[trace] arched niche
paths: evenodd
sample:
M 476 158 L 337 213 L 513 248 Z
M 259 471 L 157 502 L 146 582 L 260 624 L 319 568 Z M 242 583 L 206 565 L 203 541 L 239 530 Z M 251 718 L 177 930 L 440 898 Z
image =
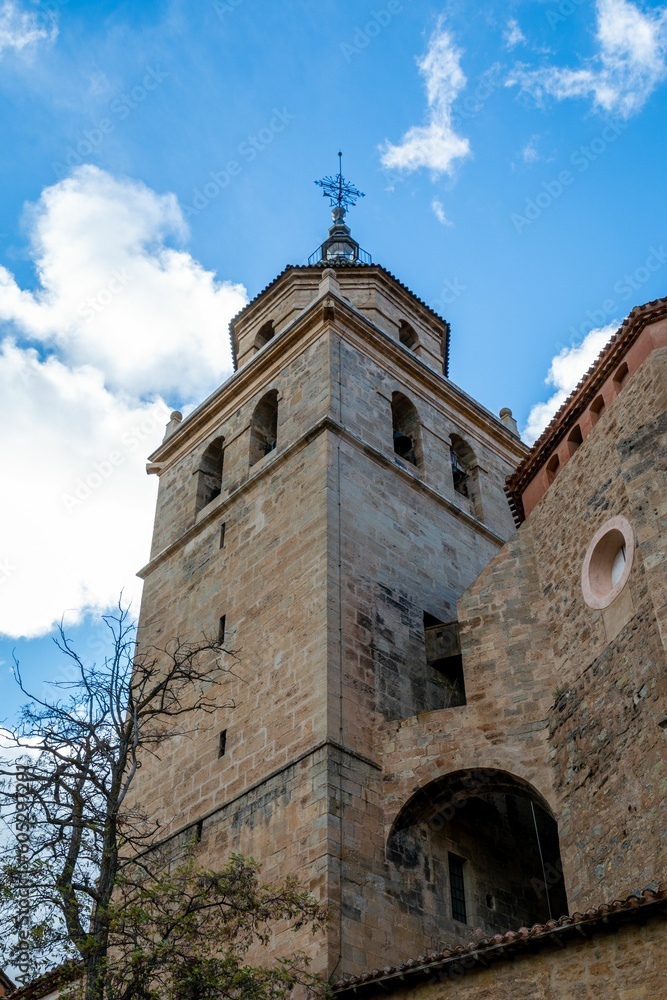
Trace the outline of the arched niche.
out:
M 459 434 L 453 433 L 450 438 L 450 459 L 454 492 L 467 500 L 472 511 L 478 519 L 482 520 L 482 507 L 478 465 L 476 455 L 469 443 Z
M 453 938 L 469 936 L 473 927 L 489 935 L 557 918 L 568 911 L 561 864 L 557 822 L 545 798 L 525 780 L 504 770 L 472 768 L 447 774 L 417 791 L 401 810 L 394 823 L 387 844 L 387 859 L 399 897 L 407 906 L 416 893 L 422 897 L 424 920 Z
M 256 352 L 260 350 L 271 340 L 275 337 L 275 331 L 273 321 L 269 320 L 262 325 L 257 334 L 254 343 L 254 348 Z
M 410 350 L 415 351 L 419 345 L 419 339 L 415 329 L 407 322 L 401 319 L 399 327 L 399 339 L 401 343 Z
M 250 445 L 249 464 L 251 467 L 276 448 L 277 444 L 278 412 L 278 390 L 271 390 L 262 397 L 255 408 L 251 422 Z
M 222 479 L 224 460 L 224 437 L 220 436 L 210 442 L 202 454 L 198 464 L 197 475 L 196 512 L 201 510 L 220 495 L 222 487 Z
M 417 409 L 411 401 L 401 391 L 394 391 L 392 395 L 391 407 L 392 411 L 392 426 L 394 451 L 400 458 L 420 468 L 422 467 L 421 423 Z

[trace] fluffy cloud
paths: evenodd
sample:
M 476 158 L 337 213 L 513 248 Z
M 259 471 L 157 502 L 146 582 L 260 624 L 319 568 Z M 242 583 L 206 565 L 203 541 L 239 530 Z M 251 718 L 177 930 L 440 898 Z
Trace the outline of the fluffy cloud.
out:
M 556 389 L 546 402 L 536 404 L 530 411 L 526 427 L 522 436 L 528 444 L 533 444 L 558 410 L 596 359 L 617 328 L 617 322 L 603 327 L 592 330 L 584 339 L 580 345 L 563 349 L 552 361 L 545 384 Z
M 407 172 L 428 168 L 436 175 L 453 172 L 455 162 L 470 155 L 469 140 L 456 134 L 452 126 L 452 105 L 465 86 L 467 81 L 460 65 L 461 51 L 456 47 L 450 34 L 444 30 L 441 20 L 430 40 L 426 54 L 418 62 L 419 71 L 425 79 L 429 119 L 427 125 L 410 127 L 397 146 L 387 141 L 383 146 L 381 161 L 385 168 L 393 168 Z
M 242 287 L 217 280 L 186 252 L 168 246 L 168 238 L 184 239 L 187 231 L 175 197 L 157 194 L 139 183 L 115 179 L 97 168 L 85 167 L 46 191 L 28 214 L 32 256 L 41 285 L 34 291 L 20 288 L 12 274 L 0 268 L 0 318 L 6 325 L 0 348 L 0 396 L 5 414 L 0 442 L 0 465 L 5 470 L 0 537 L 0 634 L 30 637 L 47 632 L 66 612 L 69 623 L 78 621 L 86 611 L 106 610 L 117 601 L 120 590 L 138 608 L 139 583 L 133 574 L 148 557 L 157 481 L 145 474 L 146 456 L 160 443 L 170 411 L 163 394 L 179 405 L 203 397 L 231 371 L 227 326 L 232 315 L 248 301 Z
M 69 368 L 53 357 L 43 361 L 33 349 L 22 349 L 6 339 L 0 350 L 0 390 L 5 416 L 0 445 L 0 464 L 5 471 L 2 509 L 3 529 L 0 542 L 0 632 L 15 636 L 33 636 L 45 632 L 67 612 L 69 621 L 76 621 L 83 609 L 103 609 L 113 604 L 124 586 L 127 598 L 137 600 L 139 589 L 133 574 L 147 558 L 157 481 L 145 474 L 145 457 L 161 441 L 169 411 L 163 401 L 137 402 L 108 391 L 99 372 L 89 367 Z
M 667 8 L 661 8 L 644 13 L 628 0 L 596 0 L 598 52 L 577 69 L 550 67 L 534 70 L 519 65 L 508 79 L 508 85 L 519 85 L 539 99 L 548 95 L 560 100 L 571 98 L 591 98 L 597 110 L 627 118 L 639 111 L 657 86 L 667 77 Z
M 19 51 L 42 40 L 53 39 L 57 33 L 57 26 L 55 20 L 52 16 L 46 16 L 35 10 L 29 11 L 21 9 L 14 0 L 4 0 L 0 6 L 0 55 L 6 50 L 12 49 Z
M 118 180 L 94 166 L 82 166 L 68 178 L 47 189 L 29 213 L 32 255 L 41 285 L 36 291 L 22 290 L 8 270 L 0 267 L 0 320 L 12 323 L 17 334 L 57 350 L 61 359 L 72 365 L 91 364 L 103 372 L 107 386 L 139 395 L 154 392 L 170 395 L 182 402 L 204 396 L 232 370 L 227 329 L 230 318 L 248 301 L 243 286 L 218 281 L 186 252 L 168 245 L 168 241 L 182 241 L 188 231 L 174 195 L 158 195 L 142 184 L 128 180 Z
M 514 48 L 518 45 L 525 44 L 526 39 L 516 19 L 514 18 L 510 18 L 503 34 L 503 39 L 507 48 L 510 49 Z

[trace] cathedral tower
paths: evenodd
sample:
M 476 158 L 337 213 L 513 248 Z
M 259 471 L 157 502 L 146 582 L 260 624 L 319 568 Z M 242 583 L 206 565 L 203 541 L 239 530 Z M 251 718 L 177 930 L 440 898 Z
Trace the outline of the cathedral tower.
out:
M 197 733 L 170 741 L 161 760 L 147 759 L 137 778 L 136 793 L 170 836 L 198 829 L 203 863 L 217 865 L 235 850 L 262 861 L 267 880 L 293 871 L 333 910 L 325 941 L 304 937 L 295 944 L 314 955 L 314 967 L 336 976 L 386 964 L 393 951 L 392 930 L 400 924 L 408 954 L 433 938 L 444 919 L 456 937 L 462 916 L 451 911 L 458 854 L 442 854 L 448 892 L 425 906 L 396 875 L 410 845 L 392 825 L 401 809 L 385 770 L 399 731 L 412 720 L 430 720 L 452 732 L 461 726 L 470 696 L 458 646 L 457 600 L 516 530 L 503 488 L 506 477 L 526 454 L 508 410 L 501 421 L 454 384 L 448 376 L 449 328 L 446 322 L 359 247 L 345 222 L 346 188 L 338 188 L 329 236 L 306 266 L 289 266 L 236 317 L 231 326 L 235 374 L 183 421 L 175 414 L 148 468 L 161 477 L 151 557 L 141 574 L 145 582 L 141 616 L 142 640 L 156 643 L 217 632 L 237 655 L 233 672 L 220 685 L 218 714 L 201 720 Z M 548 808 L 523 790 L 517 799 L 521 815 L 502 822 L 521 822 L 528 802 L 548 842 Z

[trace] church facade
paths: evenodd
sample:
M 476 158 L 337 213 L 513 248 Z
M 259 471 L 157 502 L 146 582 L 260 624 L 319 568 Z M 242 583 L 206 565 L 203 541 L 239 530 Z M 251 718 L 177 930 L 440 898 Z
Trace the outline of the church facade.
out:
M 457 994 L 522 998 L 607 995 L 667 996 L 657 983 L 645 992 L 622 993 L 639 968 L 649 983 L 665 945 L 666 876 L 667 622 L 667 301 L 636 309 L 531 451 L 521 444 L 509 409 L 494 416 L 448 378 L 449 326 L 384 268 L 365 260 L 342 218 L 334 214 L 334 226 L 311 264 L 286 268 L 231 324 L 235 374 L 184 421 L 176 412 L 147 468 L 161 477 L 151 557 L 143 571 L 142 642 L 217 634 L 235 654 L 233 672 L 220 682 L 219 710 L 188 736 L 176 737 L 138 772 L 134 792 L 171 838 L 197 835 L 202 862 L 215 867 L 234 850 L 261 860 L 267 881 L 292 872 L 332 908 L 325 938 L 277 936 L 274 949 L 303 949 L 341 994 L 440 996 Z

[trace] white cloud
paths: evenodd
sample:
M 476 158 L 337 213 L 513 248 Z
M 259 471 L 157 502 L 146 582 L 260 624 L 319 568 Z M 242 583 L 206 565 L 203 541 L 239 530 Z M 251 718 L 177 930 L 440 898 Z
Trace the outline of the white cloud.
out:
M 41 285 L 36 291 L 21 290 L 10 272 L 0 267 L 0 319 L 13 324 L 18 334 L 57 349 L 62 359 L 71 365 L 91 364 L 103 371 L 107 386 L 141 395 L 153 392 L 170 394 L 181 402 L 202 397 L 232 371 L 227 327 L 230 319 L 248 300 L 243 286 L 218 281 L 186 252 L 170 247 L 166 241 L 182 240 L 188 231 L 174 194 L 159 195 L 136 181 L 116 179 L 94 166 L 77 167 L 72 176 L 44 190 L 38 204 L 29 211 L 32 255 Z
M 429 123 L 423 126 L 413 126 L 405 134 L 399 144 L 395 145 L 387 141 L 382 147 L 381 163 L 384 167 L 409 172 L 426 167 L 434 174 L 453 173 L 454 162 L 470 155 L 470 145 L 468 139 L 457 135 L 452 126 L 452 105 L 465 86 L 467 81 L 460 65 L 461 51 L 455 46 L 452 38 L 440 21 L 430 40 L 427 52 L 418 62 L 419 70 L 425 80 L 429 113 Z
M 0 632 L 15 636 L 33 636 L 47 631 L 68 611 L 68 621 L 77 621 L 82 609 L 104 609 L 115 603 L 122 587 L 138 608 L 139 585 L 133 574 L 148 557 L 157 480 L 145 474 L 145 457 L 161 441 L 169 411 L 164 401 L 138 402 L 108 391 L 99 372 L 89 367 L 69 368 L 53 357 L 42 361 L 33 349 L 22 349 L 6 339 L 0 350 L 0 395 L 5 415 L 0 443 L 0 466 L 5 469 L 0 540 Z
M 533 135 L 522 149 L 521 152 L 521 158 L 525 164 L 533 164 L 539 159 L 538 144 L 539 136 Z
M 0 519 L 0 634 L 30 637 L 47 632 L 66 612 L 69 623 L 114 605 L 122 588 L 137 610 L 140 587 L 134 573 L 148 558 L 157 481 L 145 473 L 145 459 L 162 439 L 169 412 L 163 393 L 180 404 L 199 399 L 221 382 L 231 369 L 227 328 L 230 317 L 248 301 L 243 287 L 219 281 L 185 251 L 171 248 L 166 240 L 186 236 L 186 226 L 174 195 L 158 195 L 140 183 L 115 179 L 97 168 L 85 167 L 45 191 L 27 215 L 33 262 L 41 285 L 34 291 L 20 288 L 11 272 L 0 267 L 0 318 L 6 325 L 0 348 L 0 392 L 4 413 L 0 445 L 0 467 L 5 470 Z
M 559 100 L 570 98 L 591 98 L 596 109 L 628 118 L 640 110 L 656 87 L 667 77 L 667 7 L 659 8 L 645 13 L 628 0 L 596 0 L 598 52 L 578 69 L 551 67 L 534 70 L 519 65 L 507 80 L 508 85 L 519 85 L 539 99 L 547 95 Z
M 604 327 L 595 329 L 588 333 L 581 344 L 564 349 L 552 359 L 545 384 L 554 387 L 555 391 L 547 401 L 533 406 L 529 414 L 527 424 L 522 436 L 528 444 L 533 444 L 594 362 L 618 327 L 618 323 L 614 322 Z
M 452 222 L 447 218 L 444 206 L 440 200 L 436 198 L 432 199 L 431 207 L 436 218 L 443 226 L 451 226 Z
M 510 49 L 514 48 L 518 45 L 526 43 L 526 38 L 515 18 L 510 18 L 503 34 L 503 39 L 507 48 Z
M 0 55 L 4 50 L 13 49 L 19 51 L 42 40 L 52 40 L 57 34 L 57 27 L 55 19 L 50 14 L 46 16 L 38 11 L 30 11 L 24 10 L 13 0 L 5 0 L 0 5 Z

